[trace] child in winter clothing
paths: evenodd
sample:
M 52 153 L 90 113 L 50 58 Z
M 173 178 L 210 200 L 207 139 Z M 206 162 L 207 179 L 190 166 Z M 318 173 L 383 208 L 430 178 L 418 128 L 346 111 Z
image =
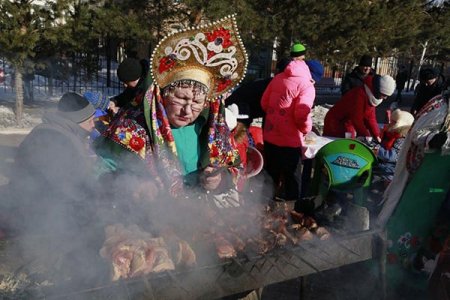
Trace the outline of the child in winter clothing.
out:
M 83 95 L 84 99 L 85 98 L 94 106 L 95 110 L 94 119 L 95 127 L 90 134 L 90 138 L 93 140 L 100 136 L 102 132 L 106 129 L 109 124 L 111 117 L 112 119 L 112 114 L 110 110 L 110 104 L 111 102 L 108 97 L 99 92 L 90 91 L 86 91 Z
M 378 149 L 377 156 L 379 162 L 376 168 L 382 178 L 387 185 L 392 180 L 398 156 L 406 135 L 408 132 L 414 121 L 414 117 L 410 113 L 397 109 L 392 112 L 390 122 L 385 129 L 383 133 L 380 148 Z

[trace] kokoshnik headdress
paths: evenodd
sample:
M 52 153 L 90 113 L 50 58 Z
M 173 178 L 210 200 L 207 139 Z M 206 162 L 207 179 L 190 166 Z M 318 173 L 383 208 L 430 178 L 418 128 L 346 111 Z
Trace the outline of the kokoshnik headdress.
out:
M 173 33 L 162 39 L 153 52 L 151 58 L 151 74 L 154 81 L 143 97 L 143 104 L 142 109 L 131 108 L 120 110 L 109 127 L 103 134 L 121 146 L 134 153 L 147 162 L 148 169 L 160 182 L 170 182 L 170 192 L 175 195 L 179 192 L 183 182 L 182 171 L 177 159 L 173 159 L 177 154 L 174 136 L 165 109 L 161 89 L 187 83 L 201 88 L 201 92 L 205 93 L 210 101 L 205 128 L 207 135 L 207 148 L 200 159 L 201 167 L 208 165 L 218 168 L 227 168 L 238 179 L 240 163 L 238 152 L 230 143 L 230 132 L 225 122 L 223 94 L 230 90 L 242 80 L 245 74 L 247 63 L 247 56 L 238 32 L 234 16 L 229 16 L 213 23 L 184 30 Z
M 164 88 L 176 82 L 190 82 L 195 81 L 201 83 L 207 87 L 207 99 L 214 99 L 230 90 L 244 78 L 247 66 L 248 58 L 236 24 L 235 15 L 231 15 L 212 23 L 182 30 L 169 34 L 158 43 L 151 56 L 151 74 L 158 87 Z

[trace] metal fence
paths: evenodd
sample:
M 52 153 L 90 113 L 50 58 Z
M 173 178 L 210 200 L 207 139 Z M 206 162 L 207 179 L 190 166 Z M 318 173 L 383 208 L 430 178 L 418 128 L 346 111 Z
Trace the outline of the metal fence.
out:
M 118 94 L 122 90 L 122 86 L 116 75 L 117 62 L 111 62 L 110 79 L 110 86 L 107 85 L 107 60 L 99 55 L 98 59 L 99 71 L 90 79 L 87 78 L 87 71 L 77 68 L 76 73 L 66 79 L 59 79 L 55 78 L 50 81 L 48 77 L 40 75 L 35 75 L 34 79 L 29 83 L 35 99 L 61 95 L 66 92 L 73 91 L 82 93 L 87 90 L 100 91 L 106 95 L 111 96 Z M 409 71 L 409 78 L 406 90 L 413 90 L 417 82 L 418 65 L 413 65 L 407 60 L 400 60 L 391 56 L 390 58 L 377 58 L 374 62 L 376 73 L 383 75 L 388 74 L 395 77 L 401 64 L 408 67 Z M 351 71 L 357 65 L 340 65 L 332 67 L 325 65 L 324 75 L 322 81 L 316 84 L 316 88 L 327 91 L 338 89 L 345 74 Z M 4 70 L 4 78 L 0 77 L 0 92 L 7 93 L 14 93 L 14 71 L 5 60 L 0 58 L 0 68 Z M 425 61 L 423 65 L 432 65 L 434 61 Z M 250 73 L 254 70 L 249 70 Z
M 34 79 L 30 80 L 29 85 L 33 93 L 34 99 L 41 99 L 47 97 L 57 96 L 69 91 L 73 91 L 81 93 L 88 90 L 99 91 L 106 95 L 111 96 L 118 94 L 123 89 L 122 85 L 118 79 L 116 73 L 118 62 L 112 62 L 110 72 L 110 86 L 107 85 L 107 62 L 105 58 L 99 58 L 98 63 L 99 71 L 90 77 L 89 79 L 86 70 L 77 68 L 75 73 L 71 70 L 72 74 L 66 78 L 51 78 L 38 73 L 34 74 Z M 3 77 L 0 77 L 0 92 L 4 94 L 11 94 L 15 93 L 15 70 L 10 66 L 6 60 L 0 58 L 0 67 L 3 71 Z M 27 80 L 24 76 L 24 83 Z

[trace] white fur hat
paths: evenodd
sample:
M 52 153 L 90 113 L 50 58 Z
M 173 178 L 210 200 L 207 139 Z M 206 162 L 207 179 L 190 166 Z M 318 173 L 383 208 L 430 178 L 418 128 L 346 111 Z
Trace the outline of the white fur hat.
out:
M 388 75 L 384 75 L 380 77 L 380 93 L 386 95 L 386 96 L 390 96 L 394 93 L 396 86 L 395 80 L 390 76 Z
M 391 127 L 391 131 L 396 131 L 400 132 L 406 130 L 408 130 L 412 125 L 414 121 L 414 119 L 413 115 L 408 112 L 400 110 L 401 109 L 396 109 L 392 112 L 391 116 L 391 120 L 396 121 L 396 123 Z

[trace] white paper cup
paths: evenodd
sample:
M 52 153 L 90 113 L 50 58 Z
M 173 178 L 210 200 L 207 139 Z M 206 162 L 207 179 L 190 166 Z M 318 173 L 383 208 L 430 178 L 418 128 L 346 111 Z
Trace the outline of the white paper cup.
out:
M 373 139 L 373 137 L 371 136 L 366 136 L 365 138 L 368 143 L 371 143 Z
M 350 139 L 352 138 L 352 133 L 350 132 L 345 132 L 345 138 Z

